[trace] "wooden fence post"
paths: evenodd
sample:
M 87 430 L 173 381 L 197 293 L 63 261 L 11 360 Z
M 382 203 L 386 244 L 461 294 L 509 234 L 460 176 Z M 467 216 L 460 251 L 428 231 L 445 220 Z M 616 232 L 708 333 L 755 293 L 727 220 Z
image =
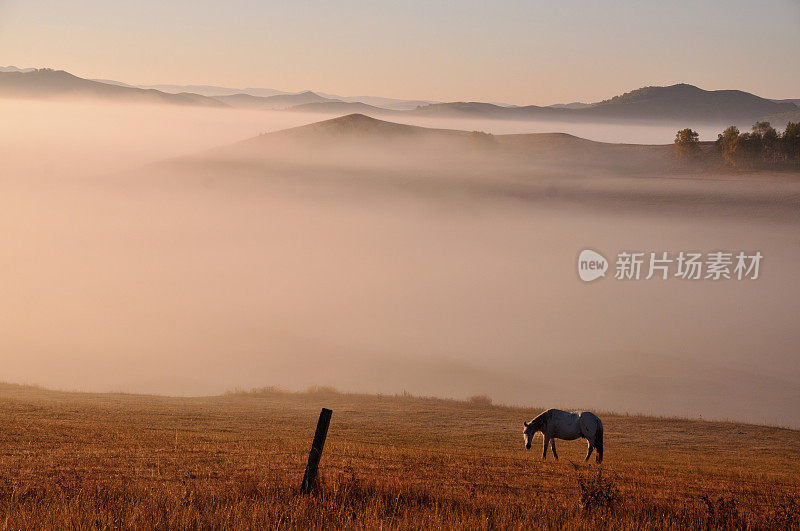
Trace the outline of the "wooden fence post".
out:
M 307 494 L 316 486 L 316 479 L 318 468 L 325 442 L 332 414 L 332 410 L 323 407 L 320 414 L 315 434 L 304 475 L 301 488 L 302 493 Z

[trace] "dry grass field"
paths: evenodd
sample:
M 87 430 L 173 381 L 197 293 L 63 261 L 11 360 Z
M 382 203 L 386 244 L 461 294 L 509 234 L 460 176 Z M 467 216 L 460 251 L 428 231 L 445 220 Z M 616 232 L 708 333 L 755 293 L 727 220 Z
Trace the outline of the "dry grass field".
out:
M 792 430 L 742 424 L 604 414 L 606 455 L 602 467 L 584 464 L 585 443 L 559 441 L 560 461 L 541 461 L 540 447 L 524 451 L 521 424 L 538 410 L 492 406 L 482 399 L 463 402 L 402 396 L 346 395 L 323 389 L 294 394 L 268 390 L 206 398 L 173 398 L 149 396 L 79 394 L 0 384 L 0 527 L 8 529 L 177 528 L 533 528 L 798 528 L 800 524 L 800 432 Z M 321 486 L 315 495 L 301 496 L 299 486 L 319 411 L 324 405 L 335 411 L 321 465 Z

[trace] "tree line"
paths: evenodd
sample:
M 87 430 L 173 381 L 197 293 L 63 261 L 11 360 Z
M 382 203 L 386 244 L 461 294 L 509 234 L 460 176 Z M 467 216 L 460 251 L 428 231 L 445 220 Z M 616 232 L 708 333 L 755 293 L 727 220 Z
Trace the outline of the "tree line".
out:
M 698 132 L 688 128 L 678 131 L 674 140 L 676 157 L 684 161 L 696 161 L 711 158 L 719 158 L 725 164 L 731 167 L 740 169 L 800 167 L 800 123 L 788 122 L 784 131 L 778 131 L 767 122 L 756 122 L 749 132 L 742 133 L 736 126 L 730 126 L 720 133 L 714 144 L 714 150 L 702 150 Z

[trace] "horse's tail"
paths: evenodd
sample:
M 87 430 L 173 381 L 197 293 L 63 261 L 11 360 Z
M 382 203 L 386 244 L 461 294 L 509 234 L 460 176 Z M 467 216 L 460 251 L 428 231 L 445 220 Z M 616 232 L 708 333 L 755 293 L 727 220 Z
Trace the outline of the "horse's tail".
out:
M 597 453 L 597 460 L 598 464 L 602 462 L 603 456 L 603 427 L 602 423 L 598 418 L 598 421 L 595 433 L 595 440 L 594 445 L 596 449 Z

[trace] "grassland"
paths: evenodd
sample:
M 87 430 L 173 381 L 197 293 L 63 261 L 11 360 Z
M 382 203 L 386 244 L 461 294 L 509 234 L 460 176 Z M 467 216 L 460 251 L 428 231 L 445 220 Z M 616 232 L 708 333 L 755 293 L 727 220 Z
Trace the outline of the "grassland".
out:
M 730 423 L 604 414 L 606 454 L 602 467 L 583 463 L 584 443 L 559 442 L 560 461 L 541 461 L 540 449 L 526 453 L 522 443 L 522 421 L 538 411 L 494 406 L 480 400 L 463 402 L 402 396 L 345 395 L 326 390 L 292 394 L 271 390 L 206 398 L 191 398 L 67 393 L 0 384 L 0 527 L 9 529 L 60 528 L 394 528 L 417 527 L 452 528 L 798 528 L 800 524 L 800 431 Z M 301 496 L 299 486 L 319 410 L 323 405 L 335 410 L 321 467 L 322 484 L 315 495 Z

